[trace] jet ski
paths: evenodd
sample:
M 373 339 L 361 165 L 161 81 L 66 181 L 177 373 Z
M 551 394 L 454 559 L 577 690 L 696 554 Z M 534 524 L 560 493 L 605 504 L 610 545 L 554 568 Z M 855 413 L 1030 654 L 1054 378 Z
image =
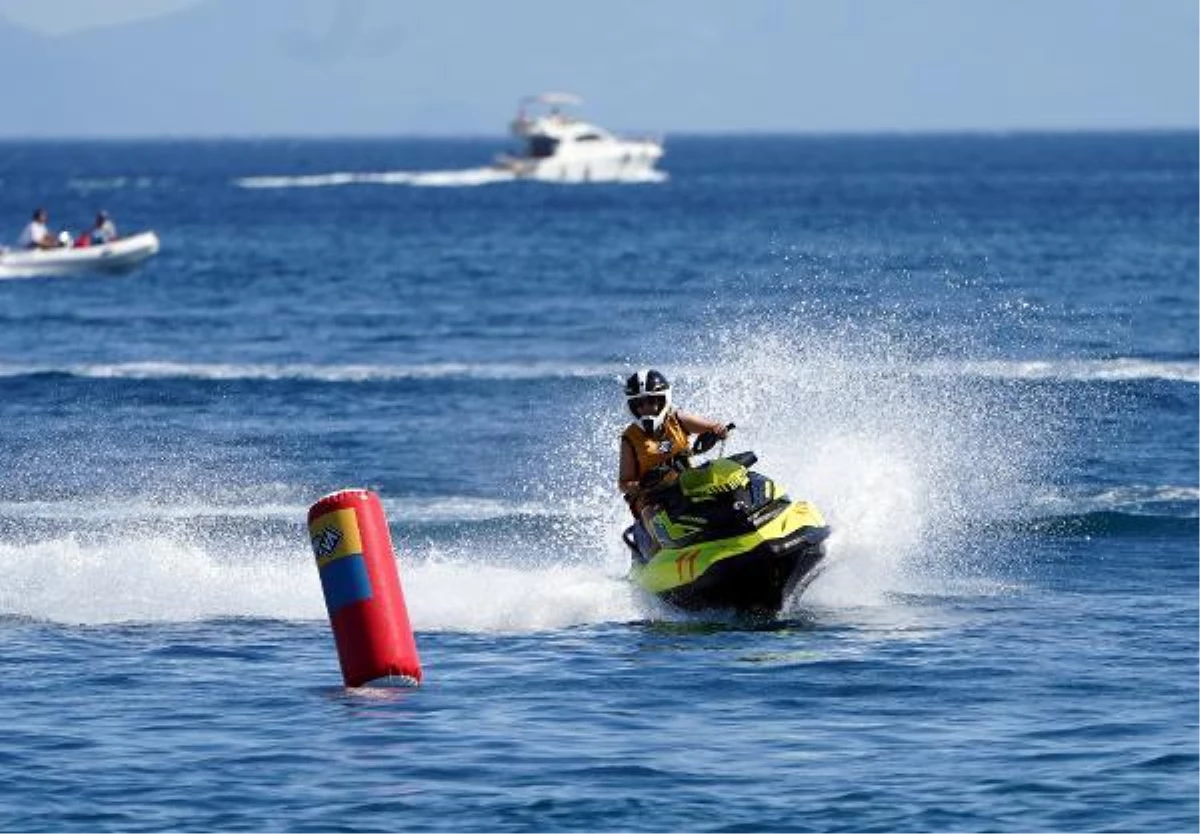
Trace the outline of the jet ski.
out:
M 776 616 L 790 596 L 801 593 L 818 575 L 825 557 L 825 542 L 831 531 L 818 509 L 808 502 L 791 500 L 778 483 L 753 469 L 758 460 L 754 452 L 745 451 L 694 465 L 688 456 L 677 460 L 674 469 L 657 468 L 642 478 L 642 486 L 651 496 L 642 512 L 642 530 L 632 524 L 622 536 L 631 553 L 630 579 L 638 586 L 683 610 L 729 609 L 742 614 Z M 691 452 L 701 454 L 716 446 L 717 436 L 708 433 L 698 436 Z

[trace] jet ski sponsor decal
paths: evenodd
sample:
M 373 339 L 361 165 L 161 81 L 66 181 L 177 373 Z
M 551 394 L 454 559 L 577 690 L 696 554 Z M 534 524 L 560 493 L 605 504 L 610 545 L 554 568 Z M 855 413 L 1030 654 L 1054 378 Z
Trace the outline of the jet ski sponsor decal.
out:
M 680 552 L 675 561 L 678 577 L 680 582 L 689 581 L 695 578 L 696 572 L 696 560 L 700 552 L 700 548 L 691 548 Z M 685 564 L 687 576 L 685 576 Z

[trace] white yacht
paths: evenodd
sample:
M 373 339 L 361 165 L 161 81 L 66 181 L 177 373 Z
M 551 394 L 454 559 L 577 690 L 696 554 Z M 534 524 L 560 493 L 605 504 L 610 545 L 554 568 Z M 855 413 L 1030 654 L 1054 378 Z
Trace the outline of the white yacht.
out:
M 604 129 L 567 113 L 564 109 L 582 104 L 580 97 L 567 93 L 545 93 L 523 98 L 510 130 L 524 145 L 521 154 L 501 154 L 495 164 L 518 177 L 542 180 L 578 182 L 595 181 L 650 181 L 663 179 L 665 175 L 653 168 L 664 152 L 660 137 L 619 137 Z

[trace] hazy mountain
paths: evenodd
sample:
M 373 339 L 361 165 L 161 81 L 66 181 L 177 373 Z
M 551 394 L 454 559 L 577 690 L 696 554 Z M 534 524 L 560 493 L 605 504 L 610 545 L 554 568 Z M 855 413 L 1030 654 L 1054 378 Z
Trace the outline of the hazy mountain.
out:
M 656 130 L 836 130 L 1195 125 L 1195 10 L 1186 3 L 1129 4 L 1124 0 L 1016 0 L 994 3 L 953 0 L 759 0 L 739 4 L 716 0 L 613 0 L 593 5 L 557 0 L 440 0 L 421 3 L 384 0 L 212 0 L 166 16 L 58 37 L 43 37 L 0 20 L 0 65 L 9 93 L 0 136 L 22 136 L 502 133 L 520 94 L 559 88 L 584 95 L 588 113 L 613 128 Z
M 540 0 L 521 3 L 522 18 L 534 17 L 537 26 L 521 26 L 512 20 L 508 4 L 453 0 L 420 6 L 382 2 L 331 4 L 324 10 L 286 0 L 214 0 L 166 17 L 59 37 L 43 37 L 0 22 L 0 62 L 8 78 L 29 77 L 31 94 L 22 107 L 8 109 L 3 134 L 175 134 L 503 132 L 519 95 L 548 88 L 580 91 L 620 91 L 619 97 L 591 98 L 589 112 L 602 108 L 612 121 L 644 116 L 653 128 L 662 89 L 650 79 L 701 69 L 716 56 L 705 55 L 702 41 L 680 50 L 672 13 L 697 3 L 643 4 L 634 0 L 617 0 L 598 8 Z M 623 20 L 637 21 L 636 31 L 606 25 Z

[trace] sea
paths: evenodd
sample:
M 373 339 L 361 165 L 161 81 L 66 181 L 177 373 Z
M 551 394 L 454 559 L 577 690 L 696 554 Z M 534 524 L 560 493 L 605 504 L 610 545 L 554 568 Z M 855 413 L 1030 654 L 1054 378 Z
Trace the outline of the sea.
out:
M 6 241 L 43 205 L 53 228 L 79 232 L 104 208 L 123 233 L 155 229 L 162 252 L 128 274 L 0 280 L 0 831 L 693 831 L 1196 831 L 1200 824 L 1198 198 L 1198 133 L 1170 132 L 668 136 L 660 176 L 610 183 L 515 182 L 486 167 L 507 142 L 486 137 L 0 142 L 0 216 Z M 648 366 L 665 373 L 681 409 L 736 424 L 726 451 L 756 451 L 759 469 L 820 509 L 832 528 L 827 570 L 775 619 L 678 611 L 632 586 L 621 532 L 629 517 L 615 486 L 626 375 Z M 424 679 L 418 687 L 344 687 L 305 515 L 321 496 L 347 487 L 374 490 L 384 505 Z

